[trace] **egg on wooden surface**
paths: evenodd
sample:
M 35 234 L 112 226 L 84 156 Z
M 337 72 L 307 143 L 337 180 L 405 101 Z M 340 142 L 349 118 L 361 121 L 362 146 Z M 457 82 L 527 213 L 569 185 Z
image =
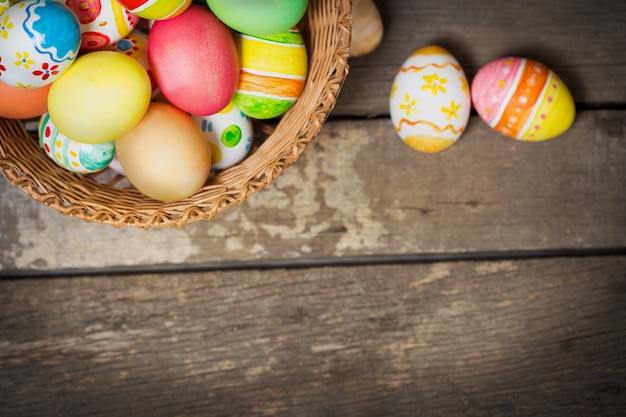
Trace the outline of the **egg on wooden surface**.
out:
M 11 119 L 26 119 L 40 116 L 47 112 L 47 99 L 50 87 L 50 84 L 37 88 L 22 88 L 12 87 L 0 81 L 0 117 Z
M 185 11 L 191 4 L 191 0 L 116 0 L 130 12 L 137 16 L 150 20 L 165 20 L 179 15 Z
M 470 91 L 467 79 L 461 66 L 455 58 L 444 48 L 434 45 L 422 48 L 413 53 L 402 65 L 394 79 L 390 95 L 390 117 L 397 134 L 407 145 L 416 150 L 427 153 L 434 153 L 442 151 L 453 145 L 462 135 L 468 123 L 471 107 Z
M 272 35 L 284 32 L 296 25 L 305 14 L 308 4 L 308 0 L 266 0 L 262 1 L 256 0 L 207 0 L 207 4 L 216 16 L 227 25 L 236 31 L 250 35 L 259 36 Z
M 148 34 L 136 29 L 122 39 L 103 49 L 119 52 L 131 57 L 138 61 L 143 66 L 151 80 L 152 88 L 152 98 L 154 98 L 158 95 L 160 91 L 153 78 L 147 53 Z
M 248 153 L 251 147 L 253 139 L 253 128 L 251 119 L 247 116 L 232 102 L 225 109 L 213 115 L 207 116 L 192 116 L 195 122 L 199 125 L 211 148 L 212 165 L 213 169 L 218 170 L 229 168 L 244 159 Z
M 74 13 L 66 6 L 51 0 L 24 0 L 8 8 L 0 17 L 0 80 L 11 86 L 23 88 L 37 88 L 51 83 L 60 77 L 72 64 L 78 55 L 80 44 L 80 24 Z
M 117 155 L 123 171 L 131 184 L 144 194 L 157 200 L 166 201 L 178 201 L 190 196 L 202 188 L 210 173 L 211 167 L 211 152 L 209 144 L 199 127 L 189 115 L 172 105 L 159 102 L 152 102 L 140 123 L 128 133 L 116 140 Z
M 115 155 L 115 146 L 113 141 L 97 144 L 80 143 L 73 140 L 62 134 L 56 127 L 50 118 L 47 112 L 40 118 L 38 131 L 40 145 L 45 151 L 48 156 L 58 165 L 70 171 L 81 173 L 88 173 L 101 171 L 107 167 Z
M 248 116 L 255 119 L 268 119 L 277 117 L 283 114 L 292 107 L 302 92 L 304 88 L 308 71 L 308 61 L 307 52 L 301 32 L 295 27 L 279 34 L 260 37 L 236 33 L 234 37 L 237 48 L 239 64 L 239 81 L 234 98 L 235 104 Z
M 565 132 L 573 123 L 575 116 L 575 103 L 569 90 L 562 80 L 551 70 L 537 61 L 519 57 L 503 57 L 490 62 L 479 69 L 472 82 L 472 99 L 474 107 L 481 119 L 498 132 L 508 137 L 523 141 L 541 141 L 553 138 Z
M 158 20 L 153 23 L 149 36 L 148 53 L 151 71 L 158 86 L 164 96 L 178 108 L 194 115 L 206 115 L 215 114 L 227 106 L 232 99 L 236 89 L 239 77 L 239 68 L 236 47 L 230 30 L 205 7 L 193 3 L 181 15 L 165 20 Z
M 149 76 L 144 68 L 134 58 L 112 51 L 96 51 L 80 56 L 62 77 L 52 84 L 48 97 L 48 112 L 58 129 L 73 140 L 86 143 L 100 143 L 114 140 L 130 130 L 141 120 L 150 103 L 152 90 Z
M 381 43 L 384 31 L 382 19 L 377 6 L 373 0 L 352 0 L 352 13 L 353 17 L 351 33 L 350 50 L 350 57 L 357 57 L 366 55 L 373 52 Z

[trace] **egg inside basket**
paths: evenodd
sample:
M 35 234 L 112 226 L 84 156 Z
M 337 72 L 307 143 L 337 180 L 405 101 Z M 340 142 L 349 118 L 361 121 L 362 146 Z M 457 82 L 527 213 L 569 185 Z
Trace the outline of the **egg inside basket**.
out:
M 274 179 L 298 159 L 300 155 L 319 132 L 333 108 L 347 74 L 351 24 L 351 0 L 310 0 L 305 14 L 298 26 L 304 38 L 308 53 L 309 67 L 305 87 L 296 103 L 279 119 L 267 121 L 254 121 L 255 137 L 253 146 L 247 158 L 236 165 L 210 176 L 205 185 L 191 197 L 175 202 L 163 202 L 149 198 L 128 183 L 124 178 L 110 169 L 87 175 L 70 172 L 55 164 L 45 153 L 20 120 L 0 118 L 0 169 L 10 184 L 20 188 L 41 204 L 51 207 L 63 215 L 77 217 L 85 221 L 107 224 L 117 227 L 129 226 L 147 229 L 157 227 L 179 227 L 192 222 L 211 218 L 232 206 L 240 204 L 253 194 L 271 184 Z

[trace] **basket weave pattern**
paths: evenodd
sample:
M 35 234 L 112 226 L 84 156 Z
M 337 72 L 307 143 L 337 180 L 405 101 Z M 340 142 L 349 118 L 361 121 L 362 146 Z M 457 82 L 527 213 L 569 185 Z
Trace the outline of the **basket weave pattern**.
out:
M 98 180 L 97 175 L 83 175 L 70 172 L 56 165 L 40 148 L 38 142 L 31 137 L 20 121 L 0 118 L 0 170 L 11 184 L 23 190 L 41 204 L 52 207 L 63 215 L 78 217 L 88 222 L 97 222 L 118 227 L 129 226 L 147 229 L 157 227 L 179 227 L 192 222 L 212 218 L 219 213 L 246 200 L 249 196 L 271 184 L 277 176 L 297 160 L 306 147 L 316 136 L 335 105 L 340 90 L 347 75 L 351 24 L 351 0 L 311 0 L 300 27 L 309 54 L 309 70 L 305 87 L 299 99 L 275 126 L 259 121 L 255 121 L 255 129 L 268 137 L 244 161 L 212 177 L 199 192 L 184 200 L 168 203 L 150 199 L 131 186 L 116 187 L 117 178 L 104 183 Z

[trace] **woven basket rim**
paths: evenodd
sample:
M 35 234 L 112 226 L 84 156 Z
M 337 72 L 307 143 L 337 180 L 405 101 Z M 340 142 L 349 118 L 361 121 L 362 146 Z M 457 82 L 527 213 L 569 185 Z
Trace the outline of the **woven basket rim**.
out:
M 202 220 L 210 219 L 229 208 L 243 203 L 248 197 L 270 185 L 280 174 L 297 160 L 310 142 L 316 137 L 334 107 L 349 70 L 348 61 L 352 19 L 351 12 L 351 0 L 310 0 L 307 11 L 301 22 L 301 29 L 309 54 L 309 71 L 303 92 L 292 108 L 280 118 L 275 126 L 255 120 L 255 128 L 264 129 L 269 134 L 260 147 L 239 164 L 220 172 L 208 181 L 201 190 L 189 198 L 175 202 L 161 202 L 145 196 L 133 187 L 123 189 L 96 181 L 93 176 L 73 173 L 58 166 L 42 152 L 37 141 L 33 140 L 21 121 L 0 118 L 0 170 L 10 184 L 21 189 L 41 204 L 51 207 L 62 215 L 76 217 L 88 222 L 94 222 L 121 227 L 133 227 L 146 229 L 164 227 L 179 227 Z

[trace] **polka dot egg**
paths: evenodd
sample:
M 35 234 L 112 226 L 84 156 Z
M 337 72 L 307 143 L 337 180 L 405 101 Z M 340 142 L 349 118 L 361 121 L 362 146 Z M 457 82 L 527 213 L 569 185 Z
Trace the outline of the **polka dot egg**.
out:
M 453 145 L 460 137 L 468 124 L 471 107 L 471 102 L 468 83 L 462 68 L 456 59 L 444 48 L 434 45 L 421 48 L 414 52 L 403 64 L 396 75 L 392 85 L 389 102 L 390 108 L 390 117 L 397 134 L 407 145 L 420 152 L 433 153 L 442 151 Z
M 192 116 L 195 122 L 199 125 L 211 148 L 212 164 L 212 168 L 216 170 L 225 169 L 234 165 L 243 160 L 248 153 L 251 147 L 253 139 L 253 128 L 251 119 L 247 116 L 231 101 L 227 107 L 218 113 L 208 116 Z
M 235 33 L 234 37 L 237 49 L 240 68 L 238 86 L 234 97 L 235 103 L 244 113 L 250 117 L 258 119 L 268 119 L 277 117 L 285 113 L 295 102 L 299 97 L 304 87 L 308 70 L 308 60 L 307 53 L 301 33 L 294 26 L 291 30 L 274 35 L 264 36 L 254 36 Z
M 491 127 L 505 136 L 523 141 L 540 141 L 550 139 L 563 133 L 571 126 L 575 117 L 575 105 L 571 93 L 561 79 L 551 70 L 542 64 L 533 60 L 517 57 L 504 57 L 493 61 L 480 68 L 472 82 L 472 101 L 479 116 Z
M 115 149 L 114 142 L 108 142 L 97 144 L 89 144 L 77 142 L 62 134 L 56 127 L 50 118 L 48 112 L 41 116 L 38 129 L 40 146 L 44 149 L 46 154 L 58 165 L 70 171 L 81 173 L 88 173 L 100 171 L 107 167 L 115 155 Z

